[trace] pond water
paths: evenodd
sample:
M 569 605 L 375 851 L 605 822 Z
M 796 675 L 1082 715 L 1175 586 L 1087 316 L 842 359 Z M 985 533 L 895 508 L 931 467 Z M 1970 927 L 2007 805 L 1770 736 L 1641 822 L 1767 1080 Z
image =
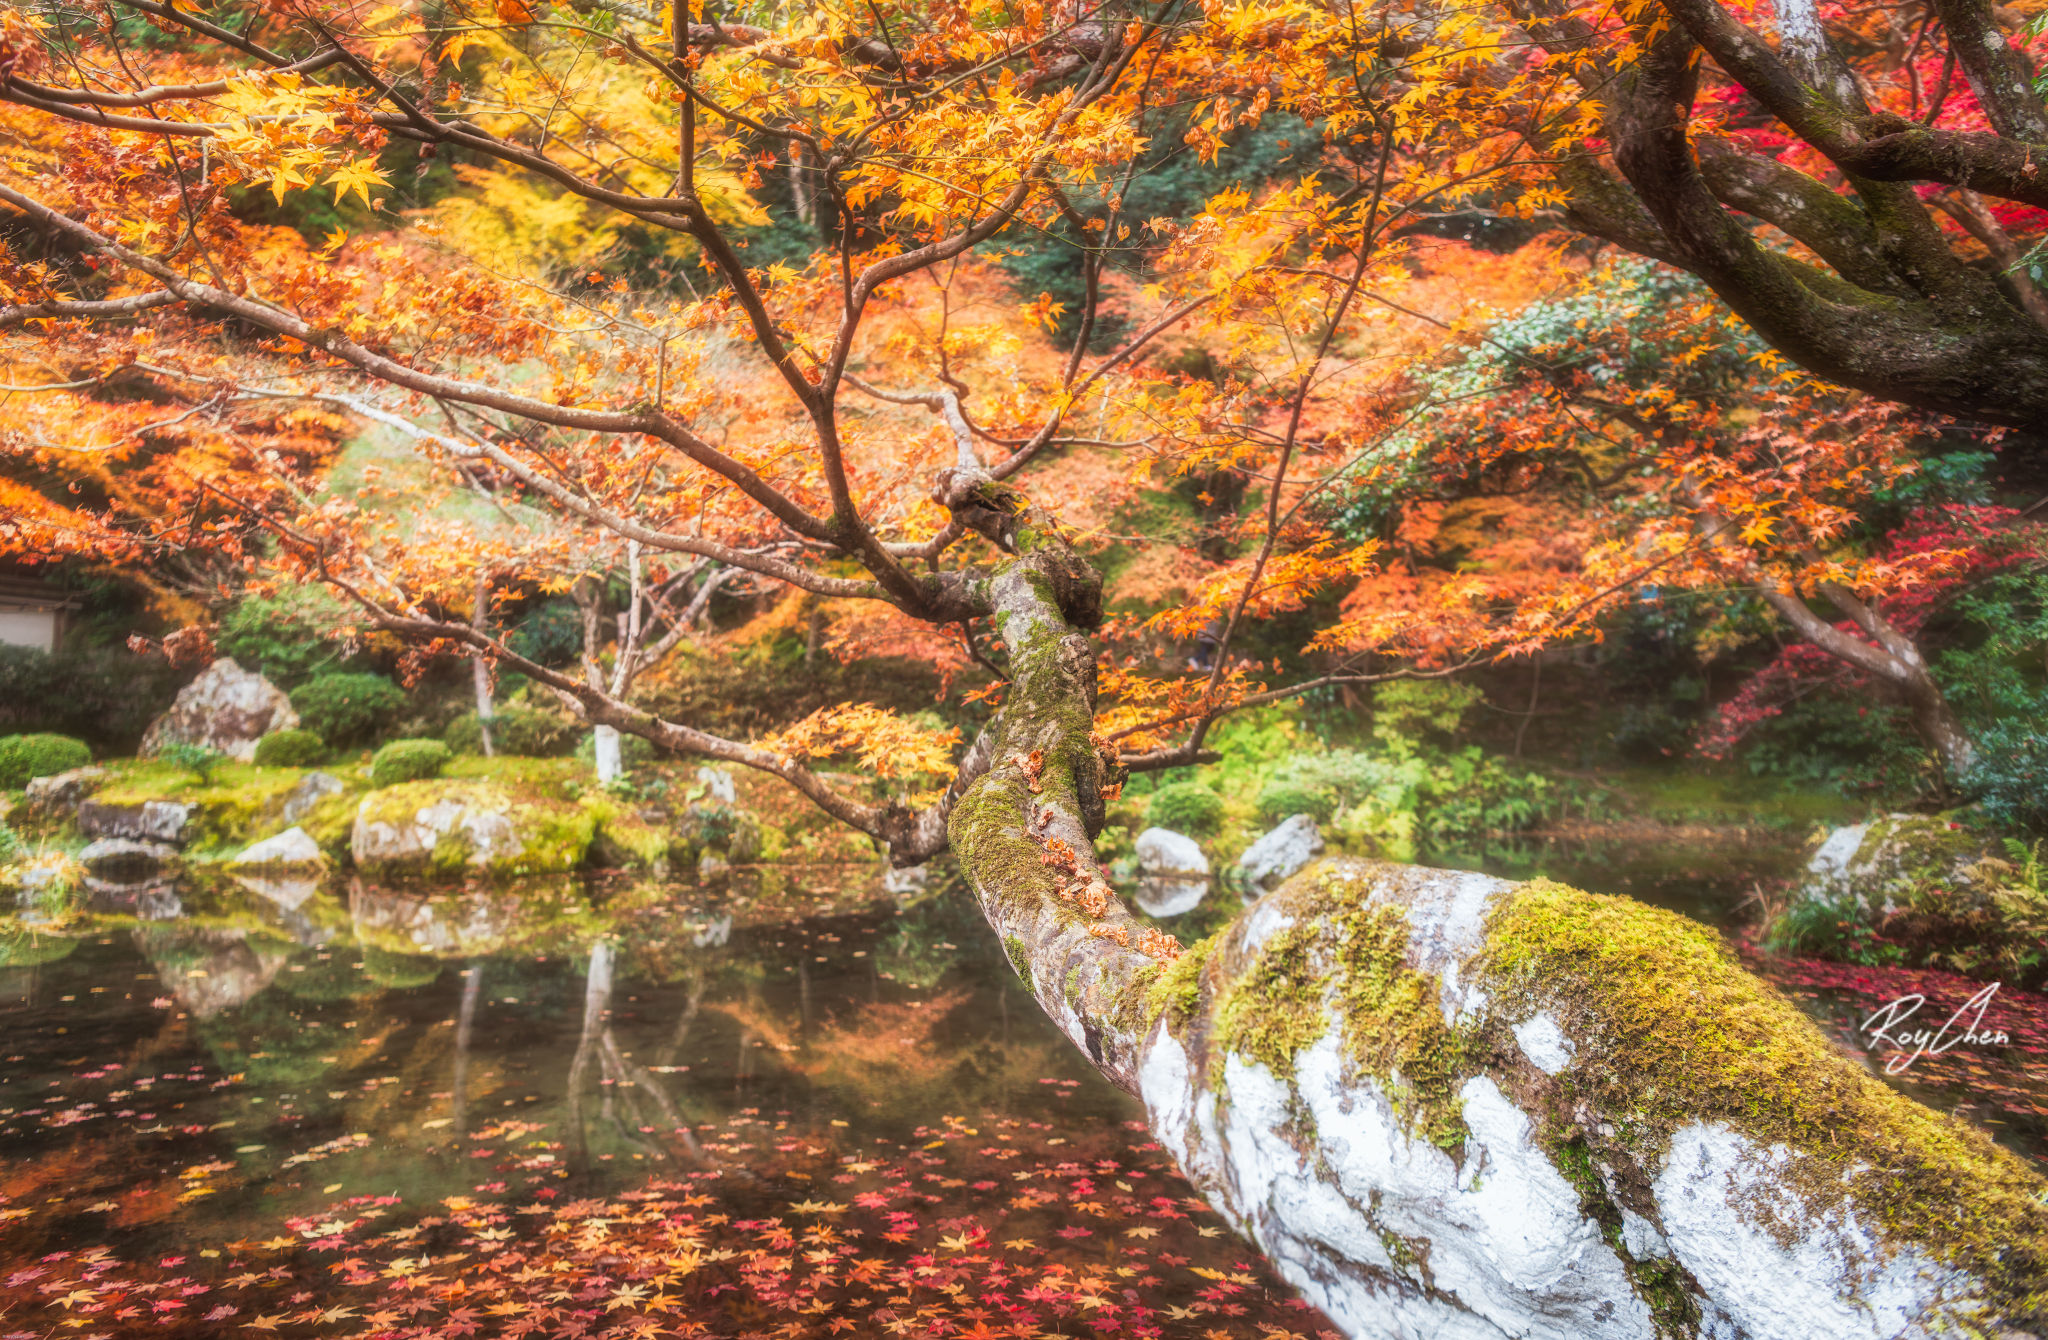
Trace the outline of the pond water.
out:
M 223 1334 L 247 1325 L 305 1334 L 827 1334 L 844 1318 L 864 1334 L 1095 1334 L 1312 1333 L 1325 1327 L 1198 1203 L 1145 1132 L 1137 1105 L 1101 1080 L 1021 991 L 966 898 L 943 891 L 907 912 L 874 897 L 868 867 L 850 892 L 815 870 L 816 894 L 575 881 L 446 890 L 177 884 L 116 898 L 14 954 L 0 974 L 0 1254 L 0 1334 Z
M 943 876 L 909 909 L 880 894 L 874 868 L 744 872 L 717 888 L 580 879 L 434 889 L 225 881 L 103 886 L 84 914 L 9 942 L 0 1009 L 0 1337 L 230 1334 L 248 1327 L 300 1335 L 1070 1335 L 1309 1336 L 1327 1328 L 1197 1201 L 1144 1131 L 1139 1106 L 1101 1080 L 1023 993 L 965 893 Z M 1992 1011 L 2010 1044 L 1924 1059 L 1894 1082 L 2036 1158 L 2045 1156 L 2042 999 L 2013 992 Z M 1492 855 L 1483 864 L 1644 897 L 1719 920 L 1784 854 L 1681 851 L 1648 862 L 1569 843 Z M 1757 959 L 1853 1052 L 1873 1002 L 1916 989 L 1946 1012 L 1977 983 Z M 1179 927 L 1185 940 L 1239 902 L 1221 890 Z

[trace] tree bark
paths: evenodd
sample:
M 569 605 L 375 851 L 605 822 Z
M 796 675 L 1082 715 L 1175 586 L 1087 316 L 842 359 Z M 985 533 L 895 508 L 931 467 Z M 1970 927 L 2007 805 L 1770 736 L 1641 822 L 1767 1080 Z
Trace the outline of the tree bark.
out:
M 1654 907 L 1560 888 L 1352 860 L 1322 863 L 1256 903 L 1215 938 L 1173 955 L 1109 897 L 1089 839 L 1100 828 L 1107 762 L 1092 740 L 1094 652 L 1069 612 L 1099 609 L 1092 570 L 1030 515 L 986 587 L 1016 674 L 991 736 L 991 765 L 954 806 L 949 831 L 962 868 L 1026 990 L 1108 1079 L 1144 1102 L 1153 1132 L 1199 1190 L 1349 1335 L 1620 1337 L 1694 1335 L 1885 1337 L 2003 1326 L 2036 1334 L 2048 1325 L 2048 1214 L 2042 1177 L 1977 1131 L 1904 1098 L 1842 1056 L 1790 1001 L 1739 968 L 1712 931 Z

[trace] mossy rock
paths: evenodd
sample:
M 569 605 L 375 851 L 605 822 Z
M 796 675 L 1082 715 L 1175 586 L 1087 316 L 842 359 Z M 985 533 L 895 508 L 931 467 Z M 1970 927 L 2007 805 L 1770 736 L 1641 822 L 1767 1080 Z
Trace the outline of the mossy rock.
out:
M 688 843 L 664 825 L 649 822 L 634 815 L 621 815 L 604 821 L 592 855 L 604 864 L 616 868 L 662 873 L 687 863 L 689 856 Z
M 502 877 L 565 872 L 582 866 L 607 809 L 604 803 L 572 803 L 500 783 L 459 779 L 437 779 L 404 783 L 369 794 L 361 802 L 353 826 L 350 851 L 358 868 L 372 877 L 443 877 L 479 873 Z
M 229 763 L 215 769 L 209 782 L 202 783 L 189 772 L 163 762 L 145 761 L 120 765 L 114 775 L 92 798 L 96 804 L 109 807 L 139 807 L 153 800 L 179 803 L 191 808 L 180 839 L 190 848 L 238 850 L 289 825 L 282 818 L 286 804 L 305 776 L 306 769 Z
M 1733 1334 L 1852 1334 L 1880 1297 L 1912 1334 L 2036 1334 L 2048 1312 L 2048 1185 L 2034 1168 L 1973 1126 L 1915 1102 L 1842 1053 L 1793 1001 L 1745 969 L 1718 932 L 1665 910 L 1539 881 L 1516 885 L 1478 875 L 1340 858 L 1319 863 L 1260 901 L 1215 942 L 1194 946 L 1143 986 L 1135 1013 L 1154 1043 L 1141 1080 L 1151 1110 L 1192 1113 L 1192 1123 L 1162 1139 L 1218 1207 L 1245 1224 L 1296 1282 L 1341 1278 L 1332 1254 L 1352 1252 L 1349 1225 L 1317 1219 L 1313 1244 L 1297 1230 L 1296 1206 L 1355 1206 L 1365 1249 L 1342 1260 L 1373 1261 L 1432 1299 L 1443 1286 L 1470 1305 L 1450 1265 L 1485 1273 L 1499 1257 L 1466 1229 L 1503 1186 L 1552 1187 L 1543 1197 L 1515 1196 L 1518 1229 L 1534 1252 L 1572 1242 L 1570 1267 L 1527 1297 L 1558 1315 L 1598 1297 L 1640 1334 L 1705 1335 L 1720 1314 Z M 1374 1227 L 1428 1222 L 1420 1239 L 1372 1242 Z M 1392 1158 L 1323 1158 L 1346 1147 L 1393 1151 Z M 1241 1157 L 1263 1173 L 1221 1175 Z

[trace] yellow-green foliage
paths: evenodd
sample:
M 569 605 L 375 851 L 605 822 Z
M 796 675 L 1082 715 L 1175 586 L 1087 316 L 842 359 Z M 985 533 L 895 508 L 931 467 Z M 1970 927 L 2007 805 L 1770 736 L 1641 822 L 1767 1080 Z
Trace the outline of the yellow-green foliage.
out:
M 673 836 L 667 829 L 645 822 L 630 814 L 618 814 L 602 819 L 602 833 L 614 856 L 623 855 L 628 865 L 637 869 L 651 869 L 670 860 Z
M 1275 933 L 1262 944 L 1253 962 L 1228 985 L 1217 1007 L 1214 1038 L 1220 1055 L 1235 1052 L 1259 1061 L 1283 1079 L 1292 1076 L 1296 1054 L 1326 1033 L 1329 1021 L 1323 1002 L 1328 985 L 1325 966 L 1316 963 L 1320 929 L 1316 923 L 1300 923 Z
M 1844 1194 L 1887 1234 L 1920 1242 L 1938 1258 L 1987 1282 L 1999 1310 L 2012 1320 L 2048 1313 L 2048 1212 L 2041 1178 L 1979 1131 L 1901 1096 L 1842 1056 L 1792 1002 L 1741 967 L 1715 933 L 1682 917 L 1623 898 L 1594 896 L 1538 880 L 1503 902 L 1490 917 L 1487 989 L 1498 1005 L 1533 1005 L 1558 1015 L 1578 1045 L 1575 1063 L 1561 1076 L 1566 1104 L 1582 1098 L 1617 1118 L 1618 1140 L 1651 1165 L 1675 1130 L 1694 1122 L 1723 1122 L 1763 1146 L 1782 1145 L 1794 1152 L 1788 1179 L 1820 1203 Z
M 577 125 L 580 143 L 604 146 L 605 175 L 616 188 L 659 198 L 669 192 L 677 133 L 678 111 L 672 102 L 650 94 L 662 87 L 642 72 L 601 58 L 602 40 L 554 35 L 515 48 L 503 32 L 472 29 L 462 38 L 463 46 L 483 49 L 471 62 L 479 82 L 473 109 L 479 124 L 501 135 L 530 132 L 531 122 L 523 115 L 496 110 L 506 104 L 554 103 L 562 125 Z M 634 222 L 618 211 L 589 203 L 535 175 L 462 164 L 454 170 L 464 189 L 426 211 L 422 231 L 439 235 L 451 246 L 496 268 L 526 275 L 567 268 L 584 269 L 625 243 L 682 256 L 695 246 L 686 235 Z M 709 211 L 722 223 L 764 224 L 767 219 L 734 172 L 707 160 L 696 168 L 693 185 Z M 744 158 L 745 144 L 719 140 L 700 119 L 700 145 L 716 156 L 728 147 Z
M 1360 1071 L 1380 1078 L 1408 1126 L 1441 1147 L 1461 1148 L 1466 1136 L 1458 1093 L 1469 1070 L 1467 1037 L 1444 1023 L 1438 979 L 1409 969 L 1405 960 L 1410 934 L 1409 917 L 1394 906 L 1356 907 L 1342 915 L 1338 955 L 1341 971 L 1338 987 L 1346 1053 Z

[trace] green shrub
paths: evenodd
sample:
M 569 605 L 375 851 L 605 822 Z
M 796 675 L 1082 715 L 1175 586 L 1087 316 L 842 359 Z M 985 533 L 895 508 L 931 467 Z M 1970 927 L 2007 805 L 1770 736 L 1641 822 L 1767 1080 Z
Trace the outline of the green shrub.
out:
M 219 651 L 285 689 L 293 688 L 330 669 L 340 658 L 341 646 L 334 636 L 352 622 L 347 608 L 322 585 L 287 587 L 274 596 L 245 596 L 225 612 L 214 640 Z
M 437 740 L 399 740 L 384 746 L 373 757 L 371 778 L 373 786 L 380 788 L 438 776 L 453 755 L 447 745 Z
M 1322 823 L 1396 781 L 1397 766 L 1358 751 L 1341 749 L 1322 754 L 1297 754 L 1281 765 L 1256 799 L 1261 818 L 1273 823 L 1297 813 L 1307 813 Z
M 211 784 L 213 771 L 227 761 L 227 755 L 221 751 L 207 746 L 180 741 L 172 741 L 157 747 L 155 756 L 162 761 L 192 773 L 202 785 Z
M 26 848 L 16 833 L 4 823 L 0 823 L 0 867 L 9 864 L 26 854 Z
M 81 741 L 57 734 L 11 735 L 0 740 L 0 789 L 20 789 L 34 778 L 52 775 L 91 764 L 91 749 Z
M 1186 834 L 1199 834 L 1213 831 L 1221 821 L 1224 804 L 1222 797 L 1204 783 L 1191 781 L 1168 784 L 1152 794 L 1146 814 L 1147 824 Z
M 106 754 L 132 754 L 149 723 L 170 705 L 185 677 L 163 658 L 139 656 L 122 648 L 101 648 L 51 655 L 38 648 L 0 645 L 0 734 L 56 733 L 87 741 Z
M 1968 788 L 1977 794 L 1987 814 L 1997 822 L 2017 828 L 2048 831 L 2048 730 L 2022 722 L 2007 722 L 1982 731 L 1978 737 L 1976 760 L 1965 781 Z
M 304 728 L 312 731 L 333 746 L 344 747 L 374 738 L 379 724 L 394 719 L 410 705 L 406 694 L 387 678 L 372 674 L 332 674 L 320 676 L 291 691 L 290 698 Z
M 326 755 L 326 745 L 318 733 L 304 729 L 287 729 L 268 733 L 259 739 L 256 745 L 253 760 L 256 765 L 267 767 L 307 767 L 319 763 Z
M 523 757 L 564 757 L 574 752 L 581 727 L 563 717 L 535 709 L 512 706 L 499 708 L 492 720 L 492 743 L 496 754 Z M 483 753 L 481 731 L 478 717 L 472 712 L 457 719 L 445 732 L 444 739 L 456 753 L 479 755 Z

